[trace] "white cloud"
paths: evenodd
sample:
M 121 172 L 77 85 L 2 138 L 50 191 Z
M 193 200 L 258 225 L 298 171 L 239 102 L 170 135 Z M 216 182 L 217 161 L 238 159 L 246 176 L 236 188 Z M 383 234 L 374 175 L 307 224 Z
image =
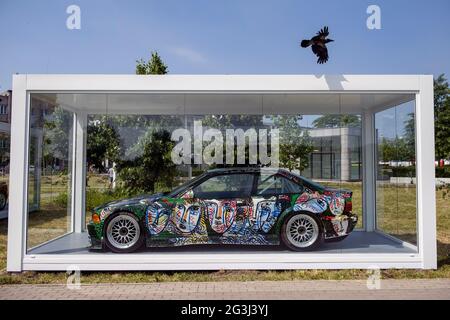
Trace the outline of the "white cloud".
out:
M 202 54 L 199 52 L 189 48 L 183 47 L 175 47 L 171 49 L 172 53 L 176 55 L 193 63 L 206 63 L 207 61 L 206 57 Z

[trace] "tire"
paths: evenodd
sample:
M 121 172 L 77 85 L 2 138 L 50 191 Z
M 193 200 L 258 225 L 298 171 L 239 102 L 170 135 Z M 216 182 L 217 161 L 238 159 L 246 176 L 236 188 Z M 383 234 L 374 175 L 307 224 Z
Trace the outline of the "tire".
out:
M 3 210 L 6 206 L 7 202 L 7 198 L 5 194 L 4 193 L 0 193 L 0 210 Z
M 284 245 L 291 250 L 296 251 L 307 251 L 315 249 L 321 245 L 324 237 L 321 222 L 316 217 L 309 213 L 305 212 L 295 212 L 288 215 L 284 220 L 281 229 L 280 237 Z
M 134 252 L 142 246 L 144 241 L 144 234 L 143 229 L 137 218 L 134 214 L 127 212 L 117 212 L 108 217 L 104 229 L 104 237 L 106 246 L 113 252 L 118 253 L 127 253 Z

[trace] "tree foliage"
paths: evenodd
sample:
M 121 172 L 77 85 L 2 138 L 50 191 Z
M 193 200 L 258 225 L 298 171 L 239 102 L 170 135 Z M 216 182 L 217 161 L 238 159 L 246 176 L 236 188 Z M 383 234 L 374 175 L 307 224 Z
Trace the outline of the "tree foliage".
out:
M 446 158 L 450 158 L 450 100 L 449 95 L 450 91 L 448 82 L 443 73 L 438 78 L 434 80 L 434 105 L 435 127 L 435 152 L 437 160 Z
M 168 68 L 167 66 L 157 52 L 158 51 L 153 51 L 152 50 L 150 59 L 146 62 L 146 61 L 142 59 L 136 60 L 136 74 L 141 75 L 160 75 L 167 74 L 168 72 Z
M 119 179 L 124 183 L 124 187 L 131 193 L 144 192 L 148 192 L 152 193 L 156 191 L 157 186 L 161 188 L 171 188 L 175 177 L 177 173 L 176 168 L 171 159 L 171 151 L 174 145 L 170 133 L 162 128 L 179 123 L 179 118 L 175 116 L 171 117 L 151 116 L 142 115 L 124 116 L 120 115 L 111 117 L 111 121 L 115 122 L 117 126 L 130 127 L 138 131 L 139 135 L 133 145 L 129 146 L 122 145 L 121 150 L 121 156 L 117 163 L 117 170 Z M 156 51 L 151 53 L 151 57 L 147 63 L 141 59 L 136 62 L 136 74 L 167 74 L 168 68 Z
M 298 121 L 302 119 L 302 116 L 285 115 L 281 116 L 277 116 L 273 117 L 274 123 L 280 130 L 280 142 L 279 146 L 280 156 L 279 155 L 280 166 L 286 168 L 290 171 L 294 170 L 298 170 L 301 172 L 309 166 L 309 162 L 310 154 L 314 149 L 312 141 L 308 133 L 308 131 L 300 127 Z
M 43 124 L 44 128 L 43 133 L 43 150 L 44 168 L 48 165 L 54 165 L 57 158 L 60 162 L 60 167 L 63 168 L 67 164 L 71 150 L 71 143 L 72 139 L 71 135 L 73 131 L 73 114 L 60 107 L 55 107 L 51 115 L 46 115 Z
M 321 116 L 313 121 L 313 126 L 317 128 L 328 128 L 351 127 L 360 127 L 361 123 L 361 119 L 358 115 L 354 115 L 346 114 L 342 115 L 336 114 L 327 114 Z
M 208 127 L 215 128 L 221 130 L 239 128 L 257 128 L 262 126 L 262 116 L 254 115 L 206 115 L 202 122 L 203 125 Z
M 131 193 L 144 192 L 148 192 L 152 193 L 156 191 L 157 183 L 159 188 L 168 190 L 172 188 L 174 179 L 177 173 L 175 164 L 171 161 L 171 151 L 174 146 L 174 142 L 172 141 L 170 132 L 164 130 L 162 131 L 153 131 L 144 145 L 142 155 L 128 160 L 123 160 L 119 161 L 117 166 L 119 178 L 124 184 L 124 187 Z
M 263 117 L 260 115 L 206 115 L 202 121 L 202 126 L 204 127 L 217 129 L 221 131 L 224 137 L 226 133 L 226 129 L 244 129 L 242 130 L 263 128 Z M 247 166 L 255 165 L 250 163 L 250 159 L 249 154 L 250 150 L 248 144 L 245 145 L 244 153 L 244 158 L 245 164 L 239 164 L 235 163 L 226 164 L 226 158 L 227 142 L 224 138 L 223 145 L 223 164 L 214 164 L 210 167 L 224 167 Z M 234 147 L 233 152 L 235 161 L 236 163 L 238 155 L 237 152 L 237 140 L 235 136 L 234 143 Z M 270 151 L 270 136 L 268 139 L 268 148 Z M 209 142 L 204 142 L 204 148 L 208 143 Z M 256 165 L 260 165 L 258 158 L 258 162 Z
M 101 116 L 100 120 L 94 120 L 87 126 L 87 133 L 88 137 L 87 142 L 86 149 L 88 165 L 100 170 L 101 171 L 105 171 L 104 160 L 108 159 L 111 161 L 117 161 L 120 153 L 120 138 L 113 125 L 107 122 L 106 116 Z

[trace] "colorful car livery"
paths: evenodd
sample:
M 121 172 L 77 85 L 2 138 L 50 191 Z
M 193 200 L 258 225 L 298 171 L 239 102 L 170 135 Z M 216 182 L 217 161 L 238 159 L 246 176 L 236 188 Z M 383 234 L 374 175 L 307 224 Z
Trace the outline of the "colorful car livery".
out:
M 120 253 L 133 252 L 145 244 L 147 247 L 174 246 L 197 244 L 278 245 L 282 243 L 290 249 L 295 251 L 310 250 L 318 247 L 322 242 L 342 240 L 352 231 L 357 222 L 357 216 L 352 213 L 352 191 L 329 189 L 283 169 L 251 168 L 226 168 L 210 170 L 168 193 L 142 196 L 108 203 L 94 209 L 88 228 L 92 249 L 108 248 L 114 252 Z

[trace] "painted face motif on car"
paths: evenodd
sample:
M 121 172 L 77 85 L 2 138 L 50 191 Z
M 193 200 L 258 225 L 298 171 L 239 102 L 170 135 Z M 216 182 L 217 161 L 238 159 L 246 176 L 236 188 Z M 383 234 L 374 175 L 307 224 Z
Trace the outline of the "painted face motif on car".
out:
M 317 222 L 322 224 L 323 228 L 313 231 L 317 233 L 323 232 L 325 239 L 336 237 L 342 238 L 352 231 L 357 221 L 357 217 L 351 211 L 352 191 L 337 191 L 323 187 L 310 189 L 302 184 L 303 193 L 288 194 L 278 188 L 268 189 L 267 195 L 251 196 L 251 194 L 242 197 L 243 192 L 235 192 L 236 197 L 219 200 L 222 196 L 216 196 L 215 192 L 205 191 L 202 195 L 193 193 L 191 184 L 174 197 L 157 195 L 146 197 L 139 197 L 118 202 L 107 203 L 104 207 L 99 207 L 93 214 L 93 220 L 89 227 L 90 236 L 96 239 L 96 247 L 101 242 L 109 221 L 108 216 L 113 212 L 124 219 L 135 219 L 140 224 L 144 224 L 147 229 L 143 236 L 147 246 L 170 246 L 196 244 L 277 244 L 281 241 L 296 248 L 290 241 L 300 241 L 297 236 L 297 240 L 289 240 L 292 232 L 303 232 L 296 229 L 288 228 L 288 223 L 295 223 L 288 219 L 308 219 L 312 214 L 317 215 Z M 115 252 L 122 250 L 107 241 L 106 245 Z M 95 220 L 95 214 L 99 215 L 103 224 Z M 223 194 L 228 196 L 229 192 L 233 190 L 231 186 Z
M 170 211 L 159 204 L 159 203 L 155 202 L 155 203 L 150 205 L 147 209 L 146 216 L 147 224 L 150 234 L 154 235 L 158 234 L 165 229 L 170 217 Z
M 237 211 L 236 206 L 236 201 L 224 201 L 212 200 L 206 202 L 208 217 L 211 227 L 215 232 L 219 233 L 223 233 L 229 229 L 233 222 Z
M 252 229 L 256 231 L 262 231 L 266 233 L 271 229 L 280 213 L 279 206 L 276 206 L 277 201 L 275 197 L 270 198 L 272 199 L 257 198 L 253 199 L 253 204 L 254 202 L 252 213 L 253 213 L 249 218 L 249 222 Z
M 197 204 L 176 204 L 174 208 L 174 223 L 180 232 L 185 233 L 189 233 L 193 232 L 195 228 L 198 224 L 201 214 L 201 206 Z
M 329 202 L 329 206 L 330 210 L 333 215 L 338 215 L 342 214 L 344 210 L 345 202 L 344 198 L 340 197 L 333 197 Z
M 281 209 L 282 205 L 281 202 L 274 202 L 272 201 L 266 205 L 265 210 L 269 211 L 267 217 L 263 221 L 264 217 L 265 216 L 261 215 L 261 220 L 260 224 L 261 226 L 261 230 L 266 233 L 269 232 L 277 220 L 278 217 L 281 213 Z
M 333 228 L 333 229 L 338 236 L 342 236 L 342 235 L 346 234 L 349 222 L 347 218 L 343 219 L 337 218 L 331 220 Z

